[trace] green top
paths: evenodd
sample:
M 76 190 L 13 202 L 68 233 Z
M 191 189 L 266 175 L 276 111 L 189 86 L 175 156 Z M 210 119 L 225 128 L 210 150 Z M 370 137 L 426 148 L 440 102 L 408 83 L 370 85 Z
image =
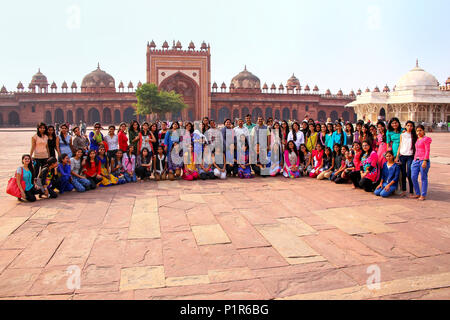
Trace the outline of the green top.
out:
M 138 140 L 134 142 L 133 141 L 139 134 L 139 132 L 136 133 L 134 130 L 129 130 L 129 144 L 132 144 L 134 146 L 135 152 L 137 149 Z
M 253 123 L 250 125 L 249 125 L 246 123 L 244 123 L 244 125 L 249 131 L 249 132 L 253 131 L 251 130 L 257 125 Z

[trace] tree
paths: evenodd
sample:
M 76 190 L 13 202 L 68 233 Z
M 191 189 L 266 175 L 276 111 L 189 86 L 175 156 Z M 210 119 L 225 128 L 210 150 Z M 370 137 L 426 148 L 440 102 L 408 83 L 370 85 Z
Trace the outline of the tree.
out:
M 136 90 L 137 104 L 133 105 L 136 107 L 136 114 L 139 115 L 155 114 L 172 113 L 176 113 L 180 112 L 184 109 L 190 107 L 185 104 L 181 95 L 173 91 L 169 91 L 159 90 L 155 84 L 144 84 Z

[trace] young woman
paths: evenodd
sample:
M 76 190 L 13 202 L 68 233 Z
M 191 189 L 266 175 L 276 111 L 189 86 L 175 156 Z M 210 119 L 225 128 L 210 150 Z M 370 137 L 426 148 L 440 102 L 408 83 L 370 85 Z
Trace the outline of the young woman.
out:
M 128 148 L 128 138 L 126 134 L 126 131 L 127 127 L 126 123 L 122 122 L 123 123 L 120 123 L 117 136 L 118 136 L 118 139 L 119 149 L 123 151 L 124 152 L 126 152 Z
M 191 122 L 187 122 L 185 125 L 185 130 L 180 141 L 183 141 L 183 143 L 186 143 L 186 147 L 188 144 L 192 144 L 193 140 L 194 128 Z
M 208 146 L 205 146 L 203 155 L 201 163 L 197 165 L 197 169 L 200 177 L 202 180 L 211 179 L 215 179 L 213 163 L 213 160 Z
M 360 140 L 361 144 L 365 141 L 367 141 L 371 147 L 372 145 L 373 147 L 374 138 L 370 132 L 370 128 L 369 124 L 363 124 L 361 131 Z
M 350 148 L 352 148 L 353 143 L 354 139 L 354 129 L 352 123 L 351 123 L 347 121 L 345 125 L 345 130 L 344 130 L 346 137 L 346 141 L 347 141 L 346 145 Z
M 428 173 L 430 166 L 430 147 L 432 142 L 432 138 L 425 136 L 425 130 L 423 125 L 418 125 L 416 129 L 417 137 L 417 141 L 415 144 L 415 151 L 414 160 L 411 166 L 411 176 L 415 192 L 415 196 L 412 196 L 412 198 L 417 198 L 422 201 L 426 199 L 428 187 Z M 420 188 L 418 180 L 419 172 L 421 177 L 421 188 Z
M 314 124 L 310 124 L 309 127 L 309 129 L 306 136 L 306 145 L 309 152 L 311 152 L 316 149 L 316 147 L 318 139 L 318 134 L 315 129 L 316 129 Z
M 269 146 L 270 146 L 270 150 L 275 150 L 277 147 L 279 154 L 282 154 L 282 144 L 283 146 L 282 139 L 283 134 L 282 132 L 280 124 L 277 122 L 275 122 L 271 131 L 270 137 L 270 141 Z
M 378 156 L 376 152 L 372 150 L 372 148 L 368 141 L 363 141 L 362 146 L 363 152 L 361 158 L 361 164 L 360 169 L 361 175 L 361 179 L 359 183 L 359 187 L 364 189 L 367 192 L 373 192 L 374 188 L 374 184 L 377 182 L 379 174 L 378 163 Z
M 387 138 L 388 149 L 393 151 L 394 157 L 396 157 L 398 152 L 400 141 L 400 136 L 402 132 L 401 124 L 400 123 L 399 119 L 394 117 L 390 121 L 388 125 L 388 130 L 386 134 Z
M 183 161 L 183 155 L 182 150 L 178 142 L 173 142 L 172 144 L 171 142 L 171 147 L 170 151 L 167 155 L 168 167 L 168 176 L 169 180 L 173 181 L 176 178 L 180 177 L 181 175 L 182 170 L 184 166 Z M 166 139 L 167 137 L 169 135 L 166 135 Z
M 322 123 L 320 126 L 320 129 L 318 139 L 318 143 L 320 143 L 324 150 L 327 147 L 326 142 L 326 136 L 328 132 L 327 126 L 326 125 Z
M 301 143 L 299 152 L 300 162 L 300 167 L 299 165 L 301 175 L 306 176 L 308 176 L 310 172 L 312 169 L 312 159 L 311 154 L 307 149 L 306 145 Z
M 55 129 L 53 125 L 51 125 L 47 127 L 48 144 L 49 156 L 50 157 L 56 158 L 56 153 L 57 149 L 56 146 L 57 137 L 55 133 Z
M 353 159 L 354 167 L 353 171 L 349 173 L 350 180 L 353 182 L 352 188 L 355 189 L 359 186 L 359 183 L 361 179 L 361 174 L 360 170 L 361 164 L 362 146 L 360 142 L 356 140 L 353 144 Z
M 397 189 L 399 180 L 400 172 L 400 167 L 395 163 L 395 159 L 392 151 L 386 151 L 385 156 L 387 161 L 383 165 L 381 173 L 381 180 L 374 193 L 376 196 L 380 196 L 385 198 L 390 196 Z
M 327 133 L 325 137 L 325 142 L 326 146 L 330 148 L 331 149 L 335 148 L 334 147 L 333 139 L 334 127 L 332 123 L 327 123 L 326 128 L 327 126 Z
M 83 192 L 87 191 L 91 189 L 91 183 L 84 175 L 85 170 L 82 165 L 83 162 L 82 157 L 83 159 L 84 150 L 80 148 L 76 150 L 76 151 L 74 156 L 70 159 L 71 168 L 72 184 L 77 192 Z
M 106 150 L 104 146 L 100 144 L 98 151 L 97 159 L 98 159 L 101 169 L 101 175 L 103 178 L 100 184 L 100 186 L 104 187 L 118 184 L 118 178 L 111 174 L 110 162 L 106 154 Z
M 151 141 L 151 136 L 150 132 L 149 125 L 147 122 L 143 122 L 142 129 L 139 135 L 138 145 L 137 154 L 140 154 L 143 149 L 143 148 L 147 148 L 147 150 L 151 150 L 153 155 L 153 151 Z
M 30 155 L 22 155 L 22 166 L 17 169 L 16 174 L 16 179 L 17 185 L 21 193 L 21 198 L 18 200 L 26 200 L 30 202 L 36 201 L 35 194 L 43 194 L 36 185 L 35 182 L 35 178 L 34 173 L 35 171 L 32 164 L 32 160 Z M 22 179 L 25 183 L 25 189 L 23 189 L 22 184 Z
M 274 177 L 281 173 L 282 167 L 281 159 L 283 156 L 283 154 L 278 146 L 275 144 L 268 153 L 268 158 L 269 164 L 268 162 L 267 166 L 269 169 L 269 173 L 271 177 Z
M 151 174 L 152 174 L 153 164 L 153 159 L 152 155 L 148 149 L 144 148 L 138 156 L 137 159 L 136 170 L 136 176 L 139 177 L 140 181 L 142 182 L 145 180 L 150 180 Z
M 171 156 L 171 152 L 173 148 L 174 143 L 179 143 L 180 141 L 179 133 L 176 131 L 180 128 L 177 122 L 173 122 L 170 128 L 170 132 L 169 130 L 165 135 L 164 141 L 165 151 L 165 152 L 170 160 Z M 169 164 L 169 171 L 170 169 L 170 162 Z
M 214 152 L 212 156 L 213 162 L 213 170 L 215 177 L 221 179 L 221 180 L 225 180 L 227 175 L 226 166 L 226 160 L 223 152 L 219 149 L 217 149 L 215 153 Z
M 100 146 L 104 146 L 104 142 L 103 144 L 104 139 L 103 135 L 101 132 L 101 124 L 97 122 L 94 125 L 94 131 L 90 132 L 89 137 L 90 145 L 90 149 L 93 150 L 98 151 Z
M 301 173 L 300 162 L 300 158 L 301 158 L 298 152 L 295 144 L 293 141 L 289 141 L 287 145 L 287 147 L 284 153 L 284 159 L 283 176 L 287 178 L 299 178 Z M 303 143 L 304 148 L 307 148 L 306 147 Z
M 329 179 L 333 181 L 335 180 L 334 177 L 338 172 L 338 170 L 342 167 L 342 163 L 345 159 L 344 160 L 344 156 L 341 152 L 341 147 L 337 144 L 336 143 L 333 147 L 333 168 L 331 173 Z
M 378 131 L 376 126 L 372 124 L 372 125 L 369 126 L 369 130 L 372 137 L 373 137 L 372 146 L 373 151 L 378 152 L 378 146 L 377 141 Z
M 108 146 L 108 148 L 107 155 L 110 161 L 115 158 L 116 153 L 119 148 L 118 137 L 115 133 L 115 127 L 114 125 L 110 125 L 108 129 L 108 135 L 105 136 L 104 139 Z
M 248 179 L 253 178 L 253 176 L 250 163 L 249 162 L 249 147 L 247 139 L 244 138 L 246 142 L 241 144 L 242 150 L 241 149 L 238 153 L 238 157 L 239 157 L 237 164 L 238 164 L 238 174 L 239 178 L 244 179 Z
M 167 157 L 164 153 L 164 147 L 163 145 L 159 145 L 158 147 L 156 156 L 153 163 L 155 164 L 153 166 L 155 178 L 156 181 L 162 180 L 166 180 L 168 171 Z
M 49 152 L 48 144 L 47 127 L 45 123 L 40 123 L 37 127 L 37 133 L 32 137 L 30 154 L 32 158 L 34 154 L 35 165 L 34 170 L 35 168 L 35 176 L 39 175 L 40 168 L 44 167 L 47 163 L 47 159 L 50 157 Z
M 323 150 L 321 145 L 317 143 L 316 149 L 312 151 L 312 167 L 313 167 L 309 174 L 310 178 L 316 178 L 323 170 L 323 160 L 324 150 Z
M 287 139 L 289 132 L 289 126 L 286 120 L 283 120 L 281 123 L 281 132 L 282 150 L 283 153 L 286 148 L 287 144 Z
M 376 142 L 378 158 L 378 164 L 379 168 L 383 168 L 384 164 L 386 161 L 385 154 L 387 150 L 386 135 L 386 129 L 385 124 L 383 121 L 379 121 L 377 124 L 378 133 L 376 137 Z
M 158 124 L 154 123 L 150 125 L 150 141 L 152 145 L 152 149 L 151 156 L 153 157 L 156 153 L 158 148 L 159 142 L 157 129 L 157 125 Z
M 123 155 L 122 165 L 124 170 L 124 175 L 126 182 L 130 183 L 131 182 L 137 182 L 136 173 L 135 174 L 136 162 L 136 157 L 134 154 L 134 147 L 133 145 L 129 145 L 127 152 Z
M 340 148 L 338 144 L 335 144 L 335 150 L 336 150 L 338 146 L 340 150 L 340 157 L 338 160 L 336 156 L 336 159 L 335 166 L 337 162 L 340 165 L 334 168 L 337 169 L 331 174 L 330 180 L 335 182 L 340 180 L 342 178 L 342 174 L 345 172 L 346 166 L 346 155 L 349 150 L 347 146 L 343 146 L 341 147 Z
M 55 188 L 59 188 L 59 181 L 57 169 L 58 165 L 56 158 L 51 157 L 47 160 L 47 164 L 43 168 L 39 177 L 42 186 L 44 190 L 44 193 L 47 198 L 57 198 L 58 196 L 56 192 L 55 193 Z
M 103 180 L 103 178 L 101 174 L 101 166 L 99 161 L 97 157 L 97 152 L 94 150 L 89 150 L 88 153 L 87 159 L 85 159 L 82 163 L 85 170 L 86 178 L 90 181 L 91 185 L 90 184 L 91 189 L 95 189 L 99 183 Z
M 329 147 L 325 147 L 322 163 L 323 163 L 322 170 L 318 175 L 317 178 L 318 180 L 329 179 L 333 170 L 333 155 L 332 151 Z
M 139 135 L 141 131 L 139 123 L 135 120 L 133 120 L 130 125 L 128 134 L 129 136 L 128 144 L 135 146 L 134 147 L 135 153 L 138 149 L 139 151 L 138 145 L 139 139 Z M 123 151 L 126 152 L 126 151 L 127 150 Z
M 343 184 L 350 180 L 350 174 L 355 168 L 353 161 L 353 153 L 349 151 L 348 146 L 344 146 L 346 150 L 345 153 L 345 161 L 342 169 L 343 169 L 339 176 L 335 179 L 335 183 L 338 184 Z
M 158 133 L 158 144 L 163 147 L 163 151 L 166 147 L 164 143 L 165 139 L 165 136 L 167 132 L 167 122 L 162 122 L 161 124 L 161 128 Z
M 117 178 L 118 180 L 118 185 L 123 184 L 127 183 L 127 182 L 124 175 L 125 171 L 123 165 L 123 151 L 120 149 L 118 149 L 113 159 L 111 159 L 111 165 L 110 163 L 111 170 L 111 174 Z
M 295 121 L 292 125 L 292 129 L 289 133 L 287 139 L 288 141 L 292 141 L 295 143 L 297 151 L 298 149 L 299 151 L 300 145 L 305 143 L 304 133 L 300 130 L 300 127 L 298 123 L 296 122 Z
M 182 179 L 189 181 L 196 180 L 199 178 L 199 174 L 195 163 L 195 158 L 192 145 L 190 145 L 188 149 L 189 150 L 184 153 L 184 163 Z
M 415 147 L 417 140 L 417 136 L 414 121 L 407 121 L 405 126 L 407 130 L 401 134 L 400 139 L 399 149 L 396 156 L 395 161 L 400 167 L 401 171 L 401 186 L 403 191 L 402 196 L 406 195 L 406 178 L 408 178 L 409 187 L 409 191 L 412 196 L 414 191 L 411 175 L 411 166 L 414 159 Z
M 362 142 L 361 138 L 363 134 L 362 131 L 362 127 L 364 126 L 364 122 L 360 120 L 359 120 L 356 125 L 356 129 L 355 129 L 353 141 L 356 142 Z
M 347 137 L 345 133 L 343 132 L 341 123 L 337 122 L 336 125 L 336 131 L 333 132 L 332 136 L 333 146 L 334 144 L 338 144 L 341 146 L 347 145 Z
M 59 155 L 65 154 L 69 156 L 69 159 L 72 155 L 72 138 L 69 134 L 68 131 L 68 127 L 65 123 L 60 126 L 60 134 L 57 138 L 57 143 L 56 145 L 58 152 Z
M 58 166 L 58 174 L 60 178 L 60 183 L 58 188 L 61 195 L 62 193 L 71 191 L 75 188 L 72 184 L 72 172 L 70 162 L 70 157 L 66 154 L 64 152 L 61 156 L 59 165 Z

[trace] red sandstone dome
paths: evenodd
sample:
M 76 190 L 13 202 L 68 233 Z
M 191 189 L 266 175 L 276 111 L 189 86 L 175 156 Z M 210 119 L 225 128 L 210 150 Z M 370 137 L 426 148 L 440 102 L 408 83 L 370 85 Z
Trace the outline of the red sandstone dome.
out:
M 82 83 L 82 92 L 100 93 L 101 92 L 115 92 L 115 81 L 113 77 L 104 71 L 100 69 L 98 64 L 98 68 L 84 77 Z
M 375 92 L 379 93 L 380 91 L 379 87 L 377 85 L 374 90 L 374 92 Z
M 271 85 L 271 89 L 273 90 L 276 90 L 276 87 L 274 83 Z
M 62 89 L 67 89 L 68 87 L 67 83 L 66 82 L 65 80 L 62 85 Z
M 47 86 L 48 84 L 47 77 L 43 74 L 40 72 L 40 68 L 37 73 L 32 77 L 31 83 L 32 85 L 43 86 Z
M 300 90 L 300 82 L 298 78 L 296 78 L 294 74 L 287 80 L 286 87 L 290 89 L 299 88 Z
M 51 89 L 57 89 L 57 86 L 55 82 L 54 81 L 51 85 Z
M 367 87 L 365 91 L 365 92 L 369 93 L 367 92 L 370 92 L 370 89 Z
M 217 83 L 215 81 L 212 86 L 213 89 L 217 89 L 218 87 Z
M 386 84 L 383 90 L 383 92 L 390 92 L 390 90 L 387 84 Z
M 340 89 L 337 94 L 337 96 L 343 96 L 343 91 Z
M 2 86 L 1 90 L 0 88 L 0 93 L 8 93 L 8 92 L 5 86 Z
M 318 86 L 316 84 L 313 90 L 314 92 L 318 92 L 319 90 Z
M 310 91 L 310 88 L 308 84 L 306 85 L 304 90 L 308 92 Z
M 137 88 L 141 88 L 142 87 L 142 83 L 140 80 L 137 85 Z
M 23 82 L 19 82 L 17 86 L 18 91 L 19 90 L 23 90 L 24 88 L 23 84 L 21 83 Z
M 331 93 L 330 89 L 327 89 L 325 94 L 327 95 L 331 95 Z
M 263 88 L 264 89 L 268 89 L 268 87 L 267 83 L 264 83 Z
M 260 89 L 260 79 L 247 70 L 245 65 L 244 70 L 238 74 L 238 75 L 233 78 L 231 83 L 234 84 L 235 88 L 242 89 Z
M 71 85 L 71 89 L 76 89 L 77 87 L 77 85 L 75 81 L 73 81 Z

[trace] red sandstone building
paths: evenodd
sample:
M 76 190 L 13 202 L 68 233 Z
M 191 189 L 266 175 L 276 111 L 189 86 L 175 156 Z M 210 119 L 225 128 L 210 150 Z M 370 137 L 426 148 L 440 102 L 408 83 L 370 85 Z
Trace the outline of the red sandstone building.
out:
M 228 88 L 224 82 L 220 87 L 215 83 L 211 84 L 211 59 L 210 46 L 203 43 L 198 51 L 195 46 L 191 41 L 187 50 L 183 50 L 179 41 L 170 48 L 166 40 L 160 50 L 153 41 L 147 44 L 147 65 L 146 74 L 148 83 L 155 83 L 163 90 L 173 90 L 181 94 L 189 107 L 180 114 L 164 115 L 167 119 L 197 120 L 206 115 L 220 123 L 227 118 L 236 118 L 251 114 L 255 122 L 257 116 L 270 117 L 277 119 L 292 119 L 301 120 L 306 116 L 323 121 L 330 117 L 333 121 L 339 118 L 355 121 L 354 111 L 344 106 L 356 99 L 353 91 L 347 96 L 340 90 L 337 94 L 333 94 L 328 90 L 321 94 L 317 86 L 312 89 L 307 85 L 302 87 L 299 80 L 293 75 L 285 85 L 261 85 L 260 79 L 245 69 L 233 78 Z M 65 81 L 59 89 L 56 83 L 49 84 L 46 76 L 39 71 L 33 77 L 26 90 L 21 81 L 17 86 L 17 91 L 10 92 L 3 86 L 0 91 L 0 126 L 32 126 L 41 121 L 48 123 L 62 122 L 77 123 L 84 121 L 90 124 L 98 121 L 104 124 L 128 122 L 136 118 L 133 105 L 136 101 L 133 82 L 129 82 L 125 89 L 123 81 L 116 86 L 115 79 L 99 67 L 85 76 L 80 87 L 74 82 L 69 87 Z M 140 120 L 150 120 L 150 116 L 139 116 Z

